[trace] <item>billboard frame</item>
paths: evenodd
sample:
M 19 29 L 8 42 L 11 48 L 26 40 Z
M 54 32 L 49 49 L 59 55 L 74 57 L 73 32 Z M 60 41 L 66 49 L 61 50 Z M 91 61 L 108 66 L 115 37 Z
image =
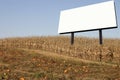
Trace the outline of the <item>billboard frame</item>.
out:
M 114 5 L 115 19 L 116 19 L 115 23 L 116 21 L 116 26 L 110 27 L 101 28 L 95 29 L 84 30 L 78 31 L 73 31 L 69 32 L 59 33 L 60 34 L 67 34 L 71 33 L 71 45 L 75 44 L 74 43 L 74 33 L 82 32 L 93 31 L 99 30 L 99 44 L 102 45 L 103 43 L 103 41 L 102 30 L 109 29 L 118 28 L 117 15 L 116 9 L 115 2 L 114 0 L 110 0 L 113 1 Z M 107 1 L 106 0 L 106 2 L 107 2 Z

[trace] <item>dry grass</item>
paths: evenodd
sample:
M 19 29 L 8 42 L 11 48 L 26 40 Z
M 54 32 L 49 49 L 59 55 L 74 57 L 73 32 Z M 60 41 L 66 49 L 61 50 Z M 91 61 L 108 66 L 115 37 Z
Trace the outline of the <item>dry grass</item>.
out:
M 25 50 L 21 49 L 5 48 L 6 49 L 2 48 L 0 50 L 0 57 L 1 55 L 0 62 L 0 80 L 119 80 L 120 78 L 120 67 L 116 66 L 112 66 L 99 64 L 89 62 L 85 62 L 74 58 L 62 56 L 61 54 L 61 57 L 56 54 L 51 53 L 42 51 L 40 50 Z

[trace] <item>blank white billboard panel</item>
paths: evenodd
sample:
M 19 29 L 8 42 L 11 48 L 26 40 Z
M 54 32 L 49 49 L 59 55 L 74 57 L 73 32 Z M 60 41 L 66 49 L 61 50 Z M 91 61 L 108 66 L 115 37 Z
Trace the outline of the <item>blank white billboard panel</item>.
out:
M 79 31 L 94 30 L 99 29 L 110 28 L 117 27 L 116 19 L 115 10 L 114 1 L 109 1 L 101 3 L 100 3 L 86 6 L 72 9 L 61 11 L 60 16 L 59 26 L 58 33 L 64 33 L 75 32 Z

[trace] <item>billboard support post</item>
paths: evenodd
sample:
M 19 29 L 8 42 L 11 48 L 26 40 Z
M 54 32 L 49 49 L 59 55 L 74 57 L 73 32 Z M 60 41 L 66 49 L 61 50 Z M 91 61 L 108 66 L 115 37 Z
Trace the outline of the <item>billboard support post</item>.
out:
M 103 47 L 102 46 L 103 42 L 102 29 L 99 29 L 99 40 L 100 48 L 100 52 L 99 57 L 101 63 L 102 60 L 102 51 Z
M 99 32 L 99 42 L 101 46 L 103 44 L 102 33 L 102 29 L 100 29 Z
M 71 35 L 71 45 L 75 44 L 74 43 L 74 32 L 72 32 Z

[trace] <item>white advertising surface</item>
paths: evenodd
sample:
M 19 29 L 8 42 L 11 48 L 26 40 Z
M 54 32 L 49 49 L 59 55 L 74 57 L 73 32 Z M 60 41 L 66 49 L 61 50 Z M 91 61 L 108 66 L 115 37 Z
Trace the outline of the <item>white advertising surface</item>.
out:
M 67 33 L 80 31 L 93 30 L 110 28 L 115 27 L 117 28 L 116 17 L 115 10 L 114 1 L 112 0 L 113 1 L 109 1 L 95 4 L 82 7 L 66 10 L 61 11 L 60 15 L 60 19 L 59 24 L 58 33 Z

